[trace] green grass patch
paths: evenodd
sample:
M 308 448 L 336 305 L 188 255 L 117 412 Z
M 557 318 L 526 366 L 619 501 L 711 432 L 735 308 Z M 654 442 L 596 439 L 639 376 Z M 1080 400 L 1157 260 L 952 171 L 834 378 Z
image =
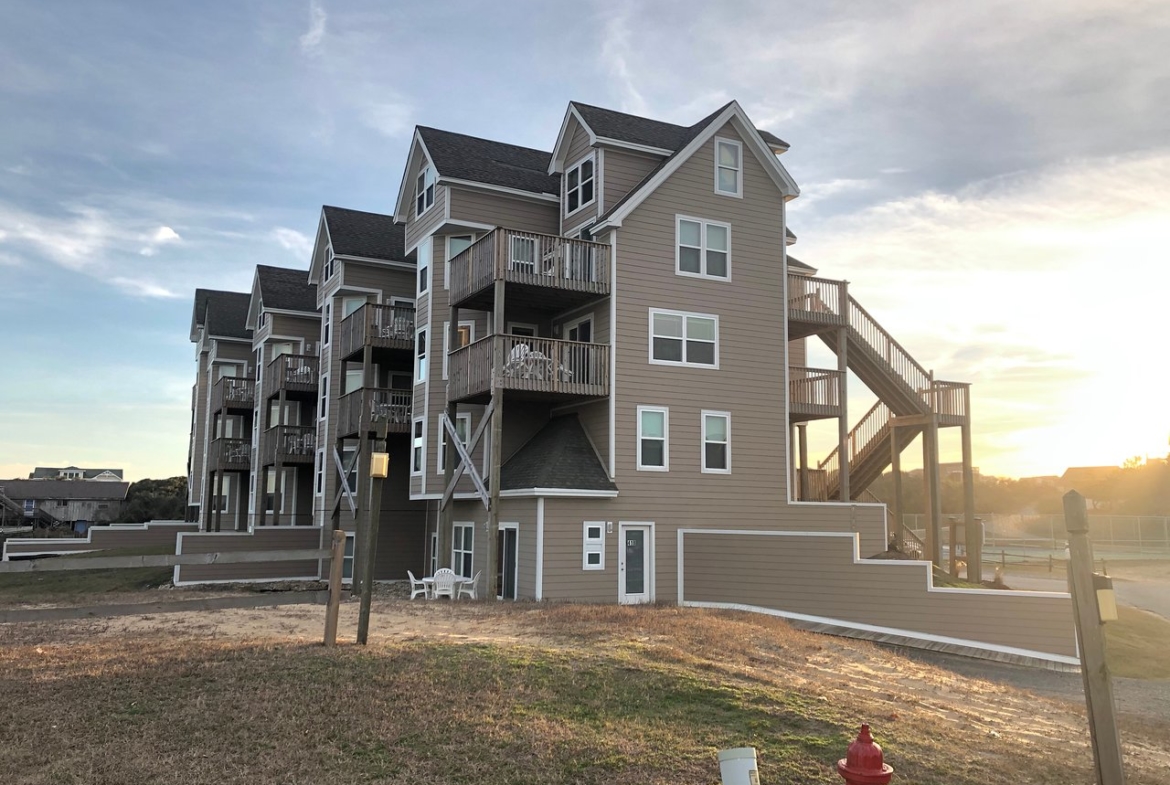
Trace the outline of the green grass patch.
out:
M 1106 658 L 1111 673 L 1116 676 L 1143 679 L 1170 679 L 1170 622 L 1158 615 L 1130 607 L 1120 606 L 1118 610 L 1118 620 L 1104 624 L 1106 640 Z
M 173 567 L 147 567 L 143 568 L 129 568 L 0 574 L 0 603 L 40 603 L 60 601 L 72 602 L 88 595 L 130 592 L 153 588 L 170 583 L 173 575 Z M 173 554 L 174 546 L 142 546 L 144 547 L 112 549 L 47 558 L 89 559 L 101 557 L 159 555 Z

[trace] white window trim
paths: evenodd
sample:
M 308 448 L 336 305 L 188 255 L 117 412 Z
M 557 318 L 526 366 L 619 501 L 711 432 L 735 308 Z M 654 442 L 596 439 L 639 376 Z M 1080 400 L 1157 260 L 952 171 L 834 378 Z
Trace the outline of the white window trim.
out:
M 318 393 L 318 420 L 325 420 L 328 418 L 330 397 L 330 376 L 328 372 L 324 372 L 320 377 Z M 324 396 L 321 395 L 321 388 L 322 384 L 325 392 Z
M 452 542 L 450 563 L 456 574 L 469 579 L 474 576 L 475 572 L 475 522 L 458 521 L 460 522 L 453 522 Z M 455 550 L 454 527 L 464 527 L 470 532 L 472 541 L 470 549 Z M 456 559 L 456 554 L 470 554 L 471 558 L 471 563 L 468 571 L 470 575 L 462 576 L 460 569 L 455 569 Z M 463 544 L 466 545 L 466 539 Z
M 470 232 L 465 234 L 449 235 L 445 236 L 445 242 L 444 253 L 445 257 L 443 289 L 449 289 L 450 269 L 450 262 L 453 257 L 450 246 L 452 238 L 461 237 L 470 237 L 473 246 L 478 238 L 478 234 L 474 232 Z
M 426 420 L 420 416 L 412 419 L 411 430 L 410 455 L 410 476 L 415 477 L 422 476 L 425 468 L 426 448 Z M 416 437 L 420 442 L 418 446 L 420 450 L 419 463 L 417 471 L 415 465 L 415 451 L 416 447 L 415 442 Z M 422 424 L 421 433 L 419 436 L 415 437 L 416 425 Z
M 416 182 L 415 198 L 416 218 L 420 218 L 424 215 L 433 207 L 436 200 L 437 185 L 437 175 L 434 171 L 433 165 L 427 160 L 420 168 L 415 178 Z M 425 196 L 426 188 L 426 180 L 425 176 L 427 172 L 432 172 L 431 190 L 429 202 Z M 418 209 L 418 200 L 420 195 L 424 196 L 424 207 L 420 212 Z M 422 179 L 422 191 L 419 190 L 419 180 Z
M 715 136 L 714 141 L 714 194 L 736 198 L 743 198 L 744 178 L 744 168 L 743 146 L 740 141 L 723 137 Z M 727 144 L 737 148 L 739 162 L 736 193 L 719 190 L 719 172 L 722 167 L 719 162 L 719 144 Z
M 441 428 L 437 451 L 436 462 L 436 473 L 440 475 L 445 474 L 445 465 L 447 442 L 447 433 L 445 428 Z M 458 431 L 458 421 L 462 421 L 466 423 L 465 432 L 469 440 L 472 434 L 471 425 L 471 413 L 459 413 L 456 418 L 457 420 L 456 426 Z M 452 453 L 457 457 L 458 455 L 457 450 Z M 466 441 L 464 445 L 466 448 Z
M 518 327 L 531 329 L 533 332 L 532 336 L 520 336 L 523 337 L 539 337 L 539 325 L 533 323 L 513 322 L 509 321 L 506 326 L 506 334 L 513 335 L 514 328 Z
M 605 545 L 606 521 L 584 521 L 582 533 L 583 537 L 582 570 L 589 571 L 605 571 Z M 600 562 L 592 565 L 588 563 L 588 555 L 597 552 L 600 556 Z M 600 538 L 589 538 L 588 533 L 590 527 L 597 527 L 600 531 Z
M 636 411 L 636 437 L 637 441 L 636 450 L 636 466 L 638 471 L 669 472 L 669 407 L 646 405 L 638 405 Z M 643 412 L 659 412 L 663 414 L 663 466 L 643 465 L 642 454 L 642 445 L 643 439 L 641 427 Z
M 648 355 L 650 364 L 718 370 L 720 363 L 719 316 L 714 314 L 690 312 L 650 308 L 649 313 L 648 332 L 649 338 Z M 684 317 L 683 334 L 682 338 L 684 355 L 686 350 L 686 318 L 693 317 L 713 319 L 715 323 L 714 364 L 696 363 L 685 361 L 662 360 L 654 358 L 654 318 L 656 314 L 679 316 Z
M 423 295 L 429 292 L 432 285 L 431 264 L 433 260 L 433 237 L 425 237 L 418 245 L 416 249 L 416 295 Z M 423 280 L 427 281 L 424 288 Z
M 324 449 L 317 449 L 315 459 L 314 482 L 314 497 L 320 497 L 324 495 L 325 475 L 325 453 Z
M 442 371 L 442 379 L 447 380 L 448 376 L 450 345 L 450 320 L 443 322 L 443 348 Z M 472 320 L 460 320 L 459 327 L 468 327 L 470 331 L 468 344 L 475 342 L 476 338 L 475 322 Z
M 413 370 L 414 382 L 416 386 L 425 383 L 428 373 L 428 365 L 430 360 L 429 341 L 430 336 L 427 327 L 416 328 L 416 334 L 413 353 L 414 357 L 414 366 Z M 420 333 L 423 337 L 423 353 L 420 358 L 418 350 Z
M 324 316 L 322 324 L 322 346 L 327 347 L 331 345 L 332 327 L 332 302 L 330 298 L 324 305 Z
M 578 327 L 586 322 L 590 322 L 590 332 L 591 336 L 590 343 L 594 342 L 595 323 L 594 314 L 591 312 L 567 321 L 561 325 L 561 335 L 564 340 L 570 340 L 566 336 L 573 329 Z
M 731 413 L 727 411 L 707 410 L 702 410 L 700 414 L 701 434 L 700 446 L 701 472 L 716 474 L 731 474 L 732 460 Z M 707 466 L 706 448 L 707 444 L 707 420 L 708 416 L 725 418 L 726 443 L 726 468 L 711 468 Z
M 676 238 L 675 242 L 676 260 L 676 274 L 680 276 L 720 281 L 731 281 L 732 275 L 732 229 L 731 224 L 724 222 L 686 215 L 676 214 Z M 681 270 L 681 224 L 683 220 L 700 224 L 700 259 L 701 271 L 697 273 Z M 713 225 L 725 228 L 727 235 L 726 261 L 727 267 L 727 273 L 724 277 L 707 273 L 708 227 Z
M 576 214 L 585 208 L 596 203 L 597 197 L 597 189 L 598 175 L 596 159 L 592 151 L 566 169 L 562 179 L 565 184 L 565 217 L 567 218 Z M 591 161 L 593 165 L 593 173 L 590 179 L 593 185 L 592 196 L 588 202 L 582 202 L 574 209 L 570 211 L 568 205 L 569 188 L 568 184 L 570 172 L 581 167 L 586 161 Z M 578 174 L 578 184 L 577 189 L 579 193 L 582 182 Z

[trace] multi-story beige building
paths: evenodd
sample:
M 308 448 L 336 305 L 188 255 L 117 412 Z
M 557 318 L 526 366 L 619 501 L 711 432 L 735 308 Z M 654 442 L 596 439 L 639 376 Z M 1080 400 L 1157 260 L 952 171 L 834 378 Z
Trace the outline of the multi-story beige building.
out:
M 815 270 L 789 257 L 786 204 L 800 192 L 778 157 L 789 148 L 732 102 L 686 127 L 571 102 L 550 153 L 421 126 L 413 136 L 393 216 L 323 207 L 308 273 L 259 268 L 242 330 L 251 336 L 250 369 L 230 370 L 237 357 L 200 321 L 201 384 L 210 387 L 236 375 L 256 380 L 245 416 L 196 388 L 191 471 L 206 477 L 203 494 L 221 499 L 239 491 L 218 489 L 232 469 L 199 454 L 200 443 L 251 434 L 251 493 L 222 502 L 208 529 L 219 531 L 223 514 L 246 509 L 244 525 L 308 524 L 357 532 L 374 520 L 379 531 L 375 578 L 400 578 L 449 566 L 498 596 L 630 602 L 678 600 L 682 533 L 702 529 L 859 533 L 862 552 L 877 553 L 888 545 L 883 506 L 851 503 L 921 433 L 927 466 L 937 467 L 937 427 L 960 426 L 969 445 L 966 385 L 937 382 L 850 296 L 845 282 L 814 277 Z M 837 420 L 839 449 L 816 465 L 809 463 L 804 425 L 815 419 Z M 851 369 L 881 400 L 850 430 L 845 385 Z M 376 450 L 390 453 L 390 471 L 372 515 L 368 456 Z M 819 336 L 839 357 L 833 369 L 806 368 L 805 338 Z M 938 530 L 928 533 L 926 548 L 938 559 Z M 202 398 L 208 399 L 203 438 L 197 436 Z M 938 505 L 936 467 L 926 479 Z

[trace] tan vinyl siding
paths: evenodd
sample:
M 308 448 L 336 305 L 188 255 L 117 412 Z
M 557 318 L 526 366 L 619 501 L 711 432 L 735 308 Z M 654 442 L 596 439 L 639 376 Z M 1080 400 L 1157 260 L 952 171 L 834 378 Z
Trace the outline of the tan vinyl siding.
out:
M 1014 592 L 927 591 L 928 564 L 921 562 L 853 562 L 853 543 L 847 538 L 704 534 L 686 533 L 683 540 L 685 601 L 735 603 L 978 642 L 1071 657 L 1076 655 L 1070 597 L 1061 594 L 1022 596 Z
M 451 197 L 451 191 L 447 186 L 435 185 L 435 203 L 420 218 L 414 217 L 415 203 L 413 187 L 417 177 L 417 169 L 409 180 L 411 184 L 410 217 L 406 224 L 405 231 L 405 247 L 408 252 L 416 246 L 420 240 L 430 234 L 444 222 L 447 208 L 447 202 Z
M 127 524 L 92 526 L 84 539 L 49 538 L 39 539 L 14 538 L 5 541 L 4 556 L 39 554 L 44 555 L 55 553 L 74 553 L 108 549 L 169 547 L 173 553 L 179 532 L 198 532 L 198 523 L 154 522 L 138 525 Z
M 614 500 L 547 498 L 545 502 L 544 527 L 544 566 L 543 595 L 545 599 L 588 602 L 616 602 L 618 598 L 617 534 L 618 506 Z M 605 534 L 605 547 L 604 570 L 583 570 L 583 521 L 614 521 L 614 532 Z
M 322 529 L 318 527 L 260 527 L 253 533 L 207 533 L 183 534 L 179 541 L 180 553 L 187 554 L 204 553 L 315 549 L 322 547 Z M 177 568 L 176 583 L 201 582 L 265 581 L 291 579 L 317 579 L 319 575 L 319 562 L 315 560 L 212 565 L 186 565 Z
M 269 313 L 267 317 L 269 321 L 270 333 L 275 341 L 287 340 L 291 337 L 295 340 L 318 342 L 320 338 L 320 317 L 296 316 L 289 314 L 277 314 Z
M 392 297 L 413 300 L 416 296 L 417 281 L 416 272 L 393 267 L 372 265 L 348 261 L 341 264 L 342 286 L 338 296 L 344 296 L 347 288 L 354 290 L 354 294 L 364 293 L 371 289 L 381 293 L 382 302 L 389 303 Z
M 800 367 L 807 366 L 807 356 L 806 339 L 802 338 L 788 342 L 789 363 L 790 367 Z
M 604 191 L 604 210 L 610 210 L 637 185 L 663 160 L 656 156 L 639 154 L 612 148 L 604 148 L 604 170 L 602 175 Z
M 571 134 L 565 157 L 565 170 L 562 174 L 561 193 L 563 216 L 562 233 L 568 236 L 574 235 L 582 225 L 596 218 L 602 201 L 601 186 L 602 186 L 596 151 L 590 146 L 589 137 L 585 130 L 574 119 L 570 121 L 574 128 Z M 591 205 L 581 208 L 571 214 L 568 213 L 566 173 L 592 153 L 594 160 L 594 199 Z
M 558 204 L 554 202 L 537 202 L 500 193 L 473 191 L 462 188 L 450 188 L 450 218 L 454 221 L 460 220 L 493 226 L 503 226 L 520 230 L 554 235 L 559 233 Z
M 193 410 L 192 433 L 189 458 L 189 483 L 188 495 L 190 505 L 201 505 L 205 475 L 205 454 L 208 422 L 207 411 L 209 400 L 208 373 L 208 353 L 200 351 L 197 358 L 198 367 L 196 381 L 193 387 Z

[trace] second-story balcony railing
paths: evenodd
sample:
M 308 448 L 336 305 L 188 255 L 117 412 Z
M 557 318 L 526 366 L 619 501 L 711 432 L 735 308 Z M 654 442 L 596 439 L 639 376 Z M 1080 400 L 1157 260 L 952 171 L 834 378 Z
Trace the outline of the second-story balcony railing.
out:
M 368 345 L 377 348 L 411 351 L 414 347 L 415 333 L 415 309 L 413 305 L 390 305 L 367 303 L 343 319 L 338 330 L 338 343 L 342 357 L 348 357 Z
M 574 396 L 604 396 L 609 394 L 609 345 L 602 344 L 508 335 L 486 337 L 449 353 L 448 400 L 464 400 L 489 393 L 494 385 L 503 389 Z
M 255 392 L 255 382 L 251 379 L 239 377 L 221 377 L 214 385 L 212 391 L 212 413 L 223 411 L 238 410 L 251 410 L 254 404 Z
M 789 368 L 789 407 L 790 415 L 798 419 L 815 419 L 839 416 L 841 412 L 842 390 L 844 374 L 840 371 L 794 366 Z
M 248 440 L 236 438 L 216 438 L 211 441 L 209 455 L 209 465 L 211 469 L 222 471 L 248 471 L 250 467 L 250 454 L 251 446 Z
M 410 432 L 413 392 L 409 390 L 401 390 L 384 388 L 362 388 L 346 394 L 339 399 L 339 414 L 338 421 L 339 435 L 344 437 L 359 433 L 364 430 L 376 430 L 382 422 L 387 423 L 387 433 L 405 433 Z
M 610 290 L 610 247 L 604 244 L 571 238 L 500 228 L 489 233 L 451 260 L 449 266 L 449 284 L 451 303 L 461 304 L 492 286 L 496 280 L 595 296 L 608 295 Z
M 319 358 L 311 355 L 289 354 L 282 354 L 270 361 L 265 372 L 265 396 L 277 395 L 280 391 L 315 394 L 318 388 L 319 368 Z
M 264 448 L 263 460 L 265 465 L 271 465 L 276 463 L 295 464 L 313 463 L 315 459 L 316 441 L 316 426 L 278 425 L 265 431 L 263 440 Z

